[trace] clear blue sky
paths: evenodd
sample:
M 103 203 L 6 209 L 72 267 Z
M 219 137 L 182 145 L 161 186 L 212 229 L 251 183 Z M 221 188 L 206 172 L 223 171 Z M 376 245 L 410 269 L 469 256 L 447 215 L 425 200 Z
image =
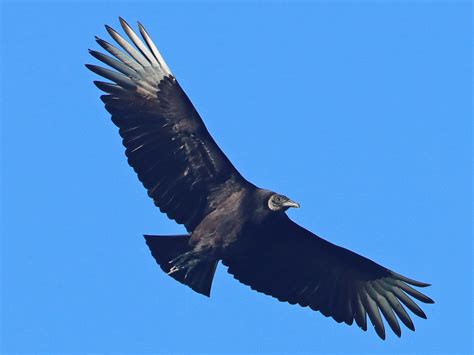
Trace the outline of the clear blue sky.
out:
M 14 2 L 2 3 L 2 113 L 1 352 L 60 353 L 173 353 L 278 353 L 406 353 L 470 353 L 472 349 L 471 134 L 471 9 L 468 1 L 362 1 L 202 3 L 174 2 Z M 107 37 L 102 24 L 117 26 L 119 14 L 132 23 L 143 22 L 223 150 L 250 182 L 285 194 L 300 202 L 303 208 L 289 212 L 293 219 L 321 236 L 371 258 L 400 273 L 434 285 L 425 290 L 437 303 L 424 307 L 429 320 L 415 319 L 416 333 L 404 329 L 401 340 L 392 334 L 383 343 L 371 329 L 365 334 L 356 327 L 342 325 L 309 310 L 277 302 L 236 282 L 221 265 L 215 279 L 210 300 L 173 281 L 157 267 L 140 235 L 182 233 L 185 229 L 168 220 L 157 210 L 127 164 L 118 135 L 91 82 L 97 77 L 83 66 L 93 61 L 86 49 L 97 48 L 93 35 Z

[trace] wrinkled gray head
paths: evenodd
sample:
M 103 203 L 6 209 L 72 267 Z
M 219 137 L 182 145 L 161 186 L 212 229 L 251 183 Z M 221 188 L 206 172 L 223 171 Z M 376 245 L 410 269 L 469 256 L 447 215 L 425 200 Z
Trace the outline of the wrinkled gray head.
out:
M 277 194 L 273 194 L 269 197 L 268 202 L 268 206 L 270 210 L 275 211 L 285 211 L 289 208 L 292 207 L 299 208 L 300 206 L 299 204 L 293 201 L 287 197 L 283 195 Z

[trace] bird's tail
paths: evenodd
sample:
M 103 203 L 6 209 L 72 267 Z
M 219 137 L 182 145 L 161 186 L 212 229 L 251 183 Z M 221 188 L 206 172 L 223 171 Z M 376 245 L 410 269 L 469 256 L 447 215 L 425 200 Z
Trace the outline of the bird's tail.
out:
M 144 236 L 152 255 L 163 271 L 178 281 L 190 287 L 195 291 L 209 297 L 213 278 L 217 264 L 215 260 L 211 261 L 203 260 L 193 257 L 192 253 L 192 249 L 189 245 L 190 235 L 159 236 L 149 235 Z

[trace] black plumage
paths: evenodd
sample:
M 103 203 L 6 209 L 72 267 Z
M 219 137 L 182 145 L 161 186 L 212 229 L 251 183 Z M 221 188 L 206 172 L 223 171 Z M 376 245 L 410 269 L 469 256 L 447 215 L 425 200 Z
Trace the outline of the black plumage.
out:
M 275 297 L 281 301 L 308 307 L 336 320 L 350 325 L 355 321 L 362 330 L 367 330 L 367 314 L 380 338 L 385 338 L 383 317 L 395 334 L 401 336 L 399 321 L 413 331 L 414 325 L 405 307 L 419 317 L 426 318 L 425 314 L 412 298 L 425 303 L 434 303 L 431 299 L 412 287 L 424 287 L 429 285 L 402 276 L 366 258 L 322 239 L 290 220 L 284 211 L 299 204 L 282 195 L 256 187 L 241 176 L 211 137 L 202 120 L 141 24 L 139 28 L 143 42 L 124 20 L 119 21 L 133 46 L 114 30 L 106 25 L 108 32 L 122 50 L 97 37 L 97 43 L 113 57 L 91 50 L 90 54 L 114 70 L 87 64 L 89 69 L 112 82 L 95 81 L 96 86 L 107 94 L 101 97 L 121 135 L 128 160 L 158 208 L 170 218 L 185 226 L 189 234 L 178 236 L 145 236 L 146 242 L 160 267 L 172 277 L 200 293 L 209 296 L 216 266 L 220 260 L 235 278 L 255 290 Z

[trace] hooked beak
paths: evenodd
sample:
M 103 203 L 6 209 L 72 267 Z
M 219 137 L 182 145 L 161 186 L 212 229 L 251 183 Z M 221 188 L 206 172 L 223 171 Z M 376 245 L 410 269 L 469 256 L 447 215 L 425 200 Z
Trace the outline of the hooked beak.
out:
M 300 208 L 300 204 L 294 201 L 290 200 L 287 201 L 282 204 L 282 206 L 289 208 L 293 207 L 294 208 Z

